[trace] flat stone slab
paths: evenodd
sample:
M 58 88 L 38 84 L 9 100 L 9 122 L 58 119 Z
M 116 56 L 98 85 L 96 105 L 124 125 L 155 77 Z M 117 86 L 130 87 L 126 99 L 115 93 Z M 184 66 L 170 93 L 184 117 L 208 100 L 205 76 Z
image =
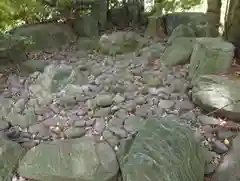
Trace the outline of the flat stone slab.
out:
M 197 79 L 192 91 L 192 97 L 194 102 L 205 110 L 210 111 L 215 110 L 219 110 L 215 112 L 219 114 L 219 115 L 228 117 L 229 118 L 239 122 L 240 112 L 240 93 L 239 95 L 240 87 L 240 80 L 238 79 L 234 80 L 227 77 L 224 77 L 216 75 L 203 75 L 205 76 L 201 76 Z
M 79 139 L 67 140 L 59 140 L 55 142 L 47 143 L 43 143 L 37 146 L 29 151 L 20 162 L 18 170 L 19 174 L 24 177 L 36 180 L 46 181 L 96 181 L 94 180 L 103 181 L 115 181 L 117 177 L 118 169 L 118 164 L 115 153 L 112 149 L 106 142 L 96 143 L 92 137 L 84 137 Z

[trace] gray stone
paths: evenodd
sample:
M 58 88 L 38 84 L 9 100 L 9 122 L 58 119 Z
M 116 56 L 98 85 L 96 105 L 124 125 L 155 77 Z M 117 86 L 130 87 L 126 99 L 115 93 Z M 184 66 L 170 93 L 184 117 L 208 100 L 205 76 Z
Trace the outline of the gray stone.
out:
M 124 181 L 137 180 L 139 181 L 148 179 L 150 181 L 162 180 L 171 181 L 175 180 L 182 181 L 200 181 L 204 180 L 204 159 L 202 151 L 199 142 L 196 141 L 190 128 L 185 125 L 179 124 L 176 120 L 172 120 L 169 118 L 162 118 L 159 120 L 148 120 L 146 124 L 144 129 L 140 130 L 135 139 L 129 151 L 123 159 L 123 164 L 121 166 Z M 168 172 L 170 168 L 171 172 Z
M 205 76 L 200 76 L 197 80 L 197 81 L 193 88 L 192 93 L 192 98 L 195 104 L 196 104 L 206 111 L 209 111 L 216 110 L 216 114 L 220 115 L 221 116 L 227 117 L 238 122 L 239 122 L 240 112 L 240 101 L 239 103 L 240 97 L 239 93 L 240 87 L 240 83 L 238 79 L 233 80 L 226 77 L 214 75 L 203 75 Z
M 72 30 L 69 26 L 64 24 L 50 23 L 46 23 L 42 24 L 35 24 L 23 25 L 15 28 L 9 31 L 12 35 L 17 36 L 23 36 L 28 38 L 33 42 L 29 44 L 28 44 L 26 48 L 26 51 L 31 52 L 31 51 L 40 50 L 47 50 L 51 48 L 57 48 L 76 39 L 76 36 Z
M 167 47 L 161 59 L 164 63 L 165 65 L 170 66 L 174 66 L 176 65 L 188 63 L 193 50 L 193 46 L 195 42 L 195 39 L 191 38 L 187 38 L 179 37 L 181 38 L 176 38 L 172 44 L 168 46 Z
M 111 34 L 106 34 L 102 35 L 99 41 L 99 46 L 100 52 L 105 53 L 103 54 L 115 55 L 130 52 L 134 51 L 138 46 L 139 42 L 139 38 L 138 35 L 132 32 L 123 32 L 119 31 Z
M 4 181 L 7 180 L 11 180 L 11 176 L 12 177 L 16 167 L 23 156 L 24 154 L 24 149 L 18 144 L 6 139 L 5 138 L 1 136 L 0 141 L 0 150 L 1 148 L 0 157 L 0 180 Z
M 106 95 L 108 94 L 104 95 L 98 95 L 95 99 L 98 106 L 103 107 L 109 106 L 113 103 L 113 99 L 111 95 Z
M 204 115 L 202 115 L 198 117 L 199 121 L 204 125 L 218 125 L 220 123 L 219 120 L 213 117 L 208 116 Z
M 224 181 L 229 180 L 234 181 L 238 181 L 240 177 L 239 176 L 240 160 L 240 156 L 239 154 L 240 148 L 239 144 L 240 140 L 240 135 L 238 135 L 233 141 L 232 145 L 232 149 L 227 153 L 214 174 L 212 178 L 213 181 Z
M 66 138 L 71 139 L 79 138 L 85 135 L 86 131 L 84 128 L 71 127 L 69 128 L 68 129 L 64 131 L 64 136 L 65 134 Z
M 170 109 L 174 107 L 175 103 L 174 101 L 168 100 L 160 100 L 158 106 L 159 108 L 166 109 Z
M 117 180 L 118 166 L 117 160 L 115 154 L 112 149 L 107 143 L 103 142 L 96 144 L 92 137 L 84 137 L 71 140 L 60 140 L 50 143 L 42 143 L 31 150 L 27 152 L 27 153 L 20 162 L 18 170 L 19 174 L 23 177 L 38 180 L 58 181 L 60 180 L 69 181 L 73 181 L 77 180 L 81 181 L 90 180 L 98 180 L 100 181 Z
M 213 151 L 214 151 L 219 154 L 223 154 L 227 152 L 228 151 L 228 147 L 223 143 L 221 141 L 217 140 L 218 141 L 214 141 L 213 144 Z
M 176 101 L 175 108 L 180 110 L 183 111 L 188 111 L 194 109 L 194 107 L 193 103 L 189 101 L 186 101 L 182 100 L 184 101 L 176 100 L 175 103 Z
M 194 83 L 195 79 L 201 75 L 209 74 L 213 74 L 223 72 L 227 72 L 230 68 L 233 62 L 233 56 L 234 46 L 230 43 L 224 41 L 219 38 L 198 38 L 195 45 L 194 44 L 194 49 L 191 56 L 190 63 L 189 72 L 189 76 Z

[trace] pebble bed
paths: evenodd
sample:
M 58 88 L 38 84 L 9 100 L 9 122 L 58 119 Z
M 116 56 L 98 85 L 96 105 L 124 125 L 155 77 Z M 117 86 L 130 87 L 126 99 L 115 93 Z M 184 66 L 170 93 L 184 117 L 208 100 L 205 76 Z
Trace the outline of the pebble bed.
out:
M 57 139 L 72 139 L 92 135 L 98 140 L 104 140 L 108 142 L 117 153 L 120 149 L 122 141 L 134 136 L 141 127 L 141 120 L 152 117 L 171 116 L 187 122 L 201 137 L 203 146 L 207 147 L 212 156 L 209 160 L 211 168 L 216 168 L 221 158 L 220 154 L 224 153 L 228 151 L 228 147 L 219 140 L 215 139 L 211 132 L 213 128 L 209 122 L 217 121 L 215 118 L 206 116 L 202 113 L 200 109 L 195 107 L 190 98 L 190 88 L 187 79 L 187 65 L 178 67 L 168 68 L 161 64 L 160 60 L 150 60 L 143 56 L 139 58 L 133 54 L 121 55 L 123 56 L 110 57 L 89 53 L 79 50 L 72 46 L 56 51 L 42 52 L 38 54 L 31 55 L 31 58 L 43 60 L 52 64 L 58 64 L 63 63 L 67 65 L 76 66 L 83 72 L 82 89 L 78 96 L 68 97 L 55 97 L 55 99 L 42 102 L 38 102 L 29 89 L 30 85 L 36 80 L 40 73 L 36 72 L 27 77 L 20 77 L 16 75 L 9 76 L 8 87 L 1 96 L 1 105 L 8 99 L 12 100 L 13 104 L 18 111 L 19 116 L 11 119 L 11 123 L 7 122 L 1 122 L 0 128 L 4 131 L 4 135 L 12 140 L 17 142 L 27 149 L 31 148 L 43 141 L 47 142 Z M 26 113 L 26 111 L 34 110 L 34 114 L 31 119 L 27 122 L 21 119 Z M 19 180 L 23 181 L 23 178 L 13 177 L 14 181 Z

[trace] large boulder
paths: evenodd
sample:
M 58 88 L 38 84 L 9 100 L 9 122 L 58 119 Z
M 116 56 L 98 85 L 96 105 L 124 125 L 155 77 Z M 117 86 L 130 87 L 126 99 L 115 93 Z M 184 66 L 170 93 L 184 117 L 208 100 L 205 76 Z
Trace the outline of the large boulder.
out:
M 240 93 L 239 95 L 240 87 L 240 80 L 236 79 L 231 80 L 229 77 L 225 77 L 216 75 L 204 75 L 197 78 L 194 84 L 192 92 L 192 98 L 194 102 L 205 110 L 208 111 L 217 110 L 216 113 L 222 116 L 227 117 L 233 120 L 235 120 L 239 122 L 240 112 Z
M 185 25 L 190 25 L 188 24 L 197 25 L 202 25 L 206 24 L 207 20 L 205 13 L 197 12 L 175 12 L 177 13 L 173 13 L 167 14 L 162 17 L 164 20 L 166 28 L 166 31 L 167 35 L 171 35 L 174 29 L 178 26 L 182 24 Z
M 76 37 L 72 30 L 69 26 L 65 24 L 55 23 L 45 23 L 47 24 L 42 24 L 24 25 L 16 28 L 9 31 L 10 34 L 18 36 L 23 36 L 29 38 L 30 43 L 29 43 L 27 47 L 27 51 L 42 50 L 47 50 L 51 48 L 57 48 L 62 45 L 69 43 L 72 41 L 75 41 Z
M 4 65 L 10 63 L 19 63 L 24 61 L 28 59 L 27 58 L 25 51 L 25 44 L 24 37 L 18 36 L 12 36 L 10 35 L 0 34 L 0 65 Z
M 194 82 L 194 79 L 201 75 L 208 74 L 212 74 L 222 72 L 227 72 L 233 63 L 234 47 L 231 43 L 226 42 L 219 38 L 197 38 L 194 47 L 190 61 L 189 76 Z
M 18 164 L 18 162 L 24 155 L 24 149 L 18 144 L 4 138 L 3 135 L 1 135 L 0 140 L 0 150 L 1 148 L 0 157 L 0 180 L 3 181 L 7 180 L 11 180 L 14 171 Z
M 173 31 L 171 35 L 168 39 L 167 45 L 168 44 L 172 43 L 175 39 L 175 38 L 180 37 L 211 37 L 210 31 L 210 27 L 208 25 L 204 25 L 198 24 L 200 25 L 190 24 L 186 25 L 184 24 L 180 24 L 180 25 L 176 27 Z
M 99 41 L 99 49 L 101 53 L 105 54 L 114 55 L 126 53 L 135 51 L 139 45 L 140 41 L 140 39 L 139 35 L 133 32 L 129 32 L 119 31 L 118 32 L 114 32 L 111 34 L 106 34 L 102 35 Z
M 99 34 L 98 24 L 97 20 L 92 17 L 93 16 L 84 15 L 84 16 L 76 18 L 73 23 L 73 29 L 77 35 L 81 36 L 82 37 L 97 37 Z
M 128 153 L 124 158 L 122 166 L 123 181 L 146 181 L 144 180 L 153 181 L 203 181 L 204 177 L 204 160 L 200 144 L 196 141 L 192 131 L 186 124 L 182 125 L 176 120 L 172 120 L 170 117 L 166 117 L 159 120 L 149 120 L 143 129 L 139 131 Z
M 190 59 L 191 54 L 193 50 L 193 47 L 195 42 L 195 38 L 191 38 L 177 37 L 179 38 L 175 38 L 175 39 L 171 44 L 167 46 L 163 55 L 161 58 L 165 65 L 170 66 L 174 66 L 176 65 L 188 63 Z
M 116 181 L 117 179 L 119 166 L 117 160 L 116 156 L 112 148 L 108 144 L 104 142 L 96 143 L 93 137 L 85 137 L 71 140 L 59 140 L 54 142 L 48 143 L 42 143 L 31 150 L 27 152 L 27 153 L 20 162 L 19 165 L 18 171 L 20 175 L 26 178 L 42 181 L 96 181 L 94 180 L 103 181 Z

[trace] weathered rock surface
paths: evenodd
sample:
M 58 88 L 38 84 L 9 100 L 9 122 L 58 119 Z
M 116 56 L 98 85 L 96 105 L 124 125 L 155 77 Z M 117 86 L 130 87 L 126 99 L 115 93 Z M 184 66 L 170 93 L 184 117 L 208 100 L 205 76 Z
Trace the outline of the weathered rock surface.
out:
M 192 131 L 185 125 L 180 125 L 177 121 L 167 117 L 165 118 L 160 118 L 160 120 L 149 120 L 146 124 L 144 129 L 140 130 L 133 143 L 128 154 L 124 157 L 124 163 L 122 167 L 123 179 L 125 181 L 129 181 L 136 180 L 140 181 L 146 179 L 150 181 L 161 180 L 171 181 L 175 180 L 182 181 L 203 181 L 204 165 L 204 160 L 202 152 L 200 146 L 194 138 Z
M 26 48 L 27 51 L 42 50 L 47 50 L 50 48 L 56 48 L 61 47 L 59 46 L 72 42 L 70 41 L 75 41 L 76 37 L 72 30 L 68 25 L 62 24 L 46 23 L 48 24 L 43 24 L 25 25 L 18 27 L 9 31 L 10 34 L 17 36 L 23 36 L 28 38 L 31 42 Z
M 209 111 L 214 110 L 216 109 L 218 114 L 229 118 L 239 122 L 240 112 L 240 97 L 239 93 L 240 87 L 240 82 L 238 79 L 234 80 L 232 80 L 227 77 L 220 76 L 214 75 L 204 75 L 196 79 L 196 83 L 194 85 L 192 92 L 192 97 L 194 102 L 205 110 Z
M 167 35 L 171 35 L 174 30 L 177 26 L 182 25 L 180 24 L 187 25 L 191 24 L 198 25 L 202 25 L 206 24 L 207 21 L 206 16 L 204 13 L 192 12 L 175 12 L 177 13 L 172 13 L 164 15 L 163 18 L 165 18 L 165 23 L 166 21 L 167 30 L 166 28 Z
M 194 81 L 198 76 L 206 74 L 212 74 L 222 72 L 227 72 L 231 66 L 233 61 L 233 57 L 234 47 L 231 43 L 226 42 L 219 38 L 197 38 L 194 47 L 190 60 L 189 77 Z
M 161 59 L 164 63 L 165 65 L 170 66 L 174 66 L 176 65 L 188 63 L 192 52 L 193 51 L 193 47 L 195 42 L 195 38 L 190 38 L 178 37 L 180 38 L 175 38 L 175 39 L 171 44 L 167 46 L 165 51 Z
M 25 43 L 23 39 L 23 37 L 17 36 L 9 36 L 2 34 L 0 34 L 0 64 L 3 65 L 11 63 L 19 63 L 27 60 L 27 57 L 25 51 L 25 47 L 26 49 Z
M 105 142 L 96 143 L 93 138 L 89 137 L 79 138 L 81 139 L 67 140 L 60 140 L 56 142 L 48 143 L 43 143 L 29 151 L 27 153 L 21 161 L 18 170 L 21 176 L 31 179 L 37 180 L 58 181 L 93 181 L 97 180 L 102 181 L 116 181 L 118 174 L 118 163 L 115 154 L 110 146 Z
M 13 171 L 15 170 L 17 165 L 19 161 L 22 157 L 24 153 L 24 151 L 22 147 L 18 144 L 6 139 L 1 135 L 0 142 L 0 150 L 1 148 L 0 157 L 0 179 L 1 181 L 10 180 L 13 175 Z
M 239 172 L 240 166 L 240 158 L 239 154 L 240 148 L 240 136 L 238 135 L 234 140 L 233 138 L 232 149 L 224 158 L 222 162 L 214 174 L 212 180 L 215 181 L 227 181 L 225 180 L 238 181 L 240 178 Z
M 112 55 L 120 54 L 134 51 L 139 45 L 139 36 L 133 32 L 123 32 L 119 31 L 111 34 L 106 34 L 102 35 L 99 41 L 99 48 L 101 53 Z

